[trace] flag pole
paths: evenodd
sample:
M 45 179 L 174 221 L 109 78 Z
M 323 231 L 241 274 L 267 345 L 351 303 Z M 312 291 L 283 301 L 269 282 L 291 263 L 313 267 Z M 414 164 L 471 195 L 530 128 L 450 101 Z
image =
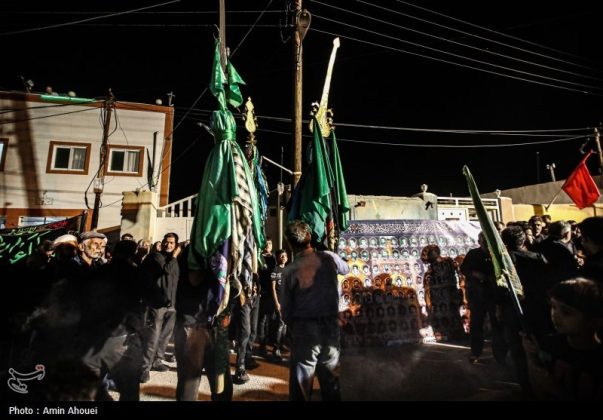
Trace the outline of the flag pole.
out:
M 548 211 L 550 207 L 553 203 L 558 197 L 563 189 L 563 185 L 558 192 L 555 195 L 552 199 L 550 203 L 546 206 L 545 205 L 545 210 Z

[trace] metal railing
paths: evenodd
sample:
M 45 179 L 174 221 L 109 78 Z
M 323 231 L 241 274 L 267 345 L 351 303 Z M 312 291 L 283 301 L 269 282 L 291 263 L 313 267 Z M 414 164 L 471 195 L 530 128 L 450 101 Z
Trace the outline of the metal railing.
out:
M 157 208 L 157 217 L 194 217 L 196 208 L 196 199 L 199 194 L 195 194 L 190 196 L 162 207 Z
M 469 197 L 437 197 L 437 202 L 438 208 L 458 208 L 467 209 L 468 213 L 468 220 L 478 220 L 475 208 L 472 199 Z M 502 219 L 499 201 L 497 198 L 482 198 L 482 202 L 486 210 L 490 215 L 494 221 L 499 221 Z

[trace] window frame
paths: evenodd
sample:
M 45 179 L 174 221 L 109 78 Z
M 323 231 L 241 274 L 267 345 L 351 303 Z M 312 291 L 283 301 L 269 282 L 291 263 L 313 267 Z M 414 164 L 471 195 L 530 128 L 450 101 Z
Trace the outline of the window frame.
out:
M 0 138 L 0 143 L 2 143 L 2 150 L 0 156 L 0 172 L 4 171 L 4 169 L 6 158 L 8 151 L 8 138 Z
M 60 141 L 50 141 L 46 172 L 54 174 L 65 174 L 84 175 L 88 175 L 90 158 L 91 152 L 91 143 L 66 142 Z M 84 166 L 83 170 L 69 169 L 60 168 L 58 169 L 53 168 L 54 164 L 55 151 L 57 147 L 61 147 L 62 146 L 68 146 L 86 149 L 86 157 L 84 162 Z
M 144 153 L 145 147 L 143 146 L 134 146 L 126 145 L 109 144 L 107 147 L 107 157 L 105 165 L 105 171 L 106 175 L 115 176 L 120 176 L 139 177 L 143 176 L 144 158 L 145 157 Z M 110 163 L 112 159 L 112 152 L 117 150 L 118 151 L 128 151 L 135 150 L 139 152 L 139 156 L 137 172 L 132 172 L 112 171 L 110 168 Z

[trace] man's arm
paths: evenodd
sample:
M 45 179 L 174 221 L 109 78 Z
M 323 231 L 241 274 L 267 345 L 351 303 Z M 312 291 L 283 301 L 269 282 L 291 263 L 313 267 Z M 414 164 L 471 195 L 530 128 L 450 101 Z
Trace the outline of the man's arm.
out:
M 329 251 L 321 251 L 331 256 L 337 268 L 337 273 L 341 275 L 345 275 L 349 273 L 350 271 L 349 265 L 337 254 L 333 252 Z

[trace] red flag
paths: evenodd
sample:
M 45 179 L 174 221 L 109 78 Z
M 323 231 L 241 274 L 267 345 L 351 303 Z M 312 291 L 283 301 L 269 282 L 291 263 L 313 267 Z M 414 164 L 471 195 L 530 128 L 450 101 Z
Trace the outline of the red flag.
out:
M 590 206 L 597 201 L 600 196 L 599 190 L 595 182 L 591 176 L 586 165 L 586 161 L 592 153 L 592 150 L 584 158 L 566 180 L 562 187 L 562 188 L 578 207 L 580 209 Z

